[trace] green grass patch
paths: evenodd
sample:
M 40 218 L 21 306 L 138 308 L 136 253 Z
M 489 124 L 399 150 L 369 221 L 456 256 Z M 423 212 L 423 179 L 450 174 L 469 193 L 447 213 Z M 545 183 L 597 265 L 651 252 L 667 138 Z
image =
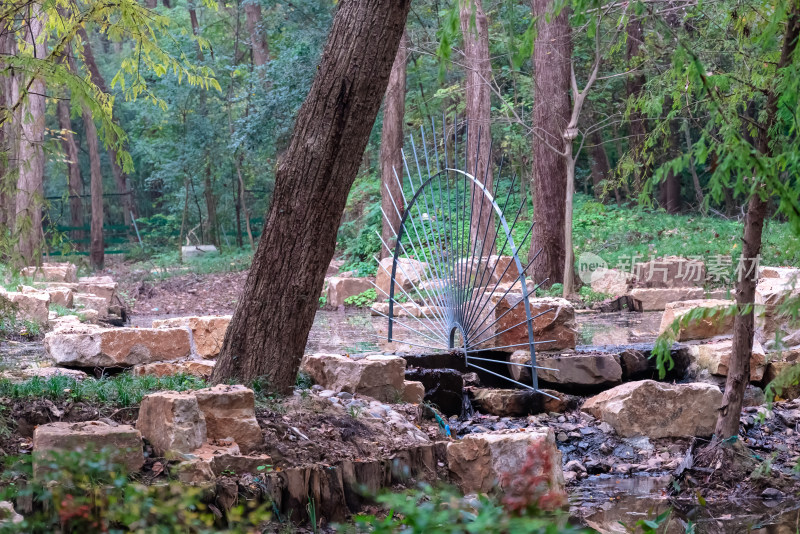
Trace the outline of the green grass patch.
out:
M 253 255 L 251 249 L 247 247 L 242 249 L 226 250 L 218 254 L 211 254 L 181 262 L 179 252 L 174 250 L 162 251 L 153 254 L 146 259 L 135 262 L 131 267 L 132 269 L 149 271 L 149 278 L 156 279 L 165 279 L 190 273 L 201 274 L 208 274 L 228 272 L 238 272 L 249 269 L 252 262 Z
M 164 377 L 146 376 L 133 376 L 127 372 L 116 376 L 97 379 L 91 378 L 79 380 L 67 376 L 59 375 L 48 378 L 35 377 L 21 382 L 15 382 L 8 379 L 0 379 L 0 397 L 12 399 L 27 399 L 42 398 L 56 401 L 61 400 L 102 404 L 125 407 L 139 404 L 144 396 L 150 393 L 163 390 L 182 391 L 199 389 L 209 386 L 203 379 L 188 375 L 177 375 Z

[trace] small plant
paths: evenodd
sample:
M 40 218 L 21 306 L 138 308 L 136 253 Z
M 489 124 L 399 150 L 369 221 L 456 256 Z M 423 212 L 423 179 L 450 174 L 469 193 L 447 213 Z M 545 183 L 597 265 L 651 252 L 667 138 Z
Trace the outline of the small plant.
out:
M 363 411 L 363 407 L 356 405 L 352 405 L 348 406 L 347 411 L 348 415 L 354 419 L 358 419 L 361 415 Z
M 377 292 L 375 288 L 370 288 L 357 295 L 351 296 L 344 299 L 344 304 L 350 306 L 354 306 L 362 308 L 369 307 L 377 301 Z
M 323 295 L 319 297 L 319 307 L 322 308 L 326 306 L 327 304 L 327 296 L 325 295 Z
M 604 301 L 610 297 L 610 295 L 593 291 L 590 286 L 582 286 L 579 291 L 579 295 L 580 297 L 586 305 L 590 306 L 595 303 Z
M 302 390 L 308 390 L 313 386 L 314 382 L 311 376 L 307 373 L 303 371 L 299 371 L 296 380 L 296 386 Z

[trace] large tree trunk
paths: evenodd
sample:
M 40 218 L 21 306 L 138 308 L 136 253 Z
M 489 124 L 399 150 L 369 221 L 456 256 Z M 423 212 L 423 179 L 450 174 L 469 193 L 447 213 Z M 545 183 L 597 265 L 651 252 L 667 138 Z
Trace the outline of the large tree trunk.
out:
M 552 11 L 553 0 L 533 0 L 533 15 L 540 18 L 534 48 L 533 64 L 534 68 L 533 153 L 532 193 L 535 225 L 533 229 L 530 256 L 531 260 L 541 250 L 539 256 L 533 263 L 529 273 L 537 283 L 547 280 L 546 286 L 563 281 L 565 256 L 565 201 L 567 189 L 567 162 L 563 155 L 559 153 L 564 145 L 563 134 L 570 120 L 571 109 L 569 96 L 571 47 L 569 22 L 566 9 L 546 20 L 547 15 Z
M 83 238 L 83 231 L 77 228 L 83 227 L 83 204 L 81 196 L 83 192 L 83 181 L 80 168 L 77 143 L 72 129 L 69 100 L 63 99 L 58 101 L 57 110 L 62 139 L 63 148 L 67 159 L 69 204 L 70 208 L 70 225 L 73 229 L 70 234 L 72 239 L 78 240 Z
M 104 241 L 103 228 L 104 218 L 103 195 L 103 180 L 100 159 L 99 143 L 96 129 L 91 112 L 87 107 L 83 108 L 83 119 L 90 161 L 91 220 L 90 243 L 90 264 L 93 270 L 102 270 L 104 266 Z
M 269 51 L 268 42 L 263 27 L 262 12 L 259 0 L 247 0 L 244 6 L 247 30 L 250 35 L 250 41 L 253 58 L 253 63 L 258 72 L 259 76 L 263 81 L 265 74 L 263 67 L 269 60 Z
M 19 167 L 17 183 L 15 229 L 18 239 L 18 252 L 21 259 L 27 265 L 40 263 L 43 236 L 42 221 L 44 158 L 43 148 L 45 124 L 45 81 L 37 77 L 29 84 L 20 113 L 22 134 L 19 145 Z M 44 58 L 46 53 L 46 42 L 41 38 L 44 31 L 45 17 L 38 4 L 32 4 L 28 9 L 24 41 L 37 58 Z
M 404 174 L 402 155 L 403 141 L 403 128 L 406 92 L 406 35 L 404 32 L 392 67 L 384 102 L 384 110 L 380 150 L 381 180 L 381 205 L 384 214 L 381 235 L 384 243 L 392 248 L 400 225 L 400 216 L 404 209 L 402 193 L 400 187 Z M 382 246 L 380 255 L 381 259 L 392 255 L 394 251 Z
M 488 21 L 482 6 L 482 0 L 466 0 L 460 6 L 460 20 L 464 44 L 466 75 L 466 117 L 469 122 L 467 145 L 467 151 L 469 158 L 467 170 L 483 183 L 488 191 L 493 191 L 493 170 L 491 164 L 491 92 L 489 84 L 492 76 L 491 64 L 489 53 Z M 493 208 L 490 200 L 473 184 L 471 194 L 470 246 L 478 257 L 491 255 L 494 249 L 494 225 Z
M 227 332 L 212 379 L 215 384 L 233 379 L 246 382 L 264 375 L 276 391 L 288 392 L 295 381 L 324 281 L 325 272 L 334 253 L 339 222 L 388 83 L 392 63 L 396 55 L 411 0 L 341 0 L 316 76 L 305 102 L 299 111 L 290 145 L 277 171 L 271 206 L 243 293 Z
M 717 442 L 738 435 L 741 412 L 745 390 L 750 380 L 750 360 L 752 352 L 754 329 L 753 305 L 757 280 L 757 266 L 762 243 L 763 224 L 767 211 L 767 203 L 761 199 L 757 190 L 751 194 L 746 215 L 742 251 L 742 268 L 736 284 L 736 301 L 739 311 L 734 320 L 733 342 L 730 362 L 722 404 L 715 430 L 715 438 Z M 777 67 L 778 73 L 790 63 L 797 47 L 800 30 L 800 6 L 796 3 L 792 3 L 783 42 L 781 54 Z M 771 155 L 770 133 L 776 122 L 779 96 L 773 89 L 768 94 L 765 108 L 766 117 L 757 142 L 757 148 L 761 154 Z
M 5 114 L 13 106 L 16 75 L 11 72 L 4 76 L 0 76 L 0 106 L 4 114 L 0 116 L 0 237 L 3 229 L 12 233 L 15 215 L 15 195 L 17 171 L 16 156 L 18 137 L 17 131 L 18 125 L 11 117 Z M 0 20 L 0 57 L 15 54 L 17 49 L 15 34 L 7 29 L 5 20 Z M 0 68 L 5 67 L 0 60 Z
M 641 22 L 638 17 L 632 17 L 627 25 L 626 56 L 629 70 L 637 68 L 641 60 L 639 58 L 644 38 Z M 630 135 L 629 148 L 634 161 L 639 162 L 640 156 L 647 131 L 645 126 L 644 117 L 639 111 L 633 110 L 630 114 Z M 626 79 L 626 91 L 628 98 L 638 96 L 647 80 L 641 70 L 636 70 Z M 634 196 L 638 195 L 649 172 L 643 161 L 634 173 L 633 192 Z

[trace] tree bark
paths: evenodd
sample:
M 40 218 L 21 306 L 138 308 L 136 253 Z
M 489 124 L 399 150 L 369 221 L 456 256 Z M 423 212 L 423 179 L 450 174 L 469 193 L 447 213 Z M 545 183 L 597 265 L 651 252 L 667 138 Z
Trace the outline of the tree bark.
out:
M 40 263 L 43 236 L 42 221 L 44 158 L 43 148 L 45 124 L 45 81 L 37 77 L 31 83 L 20 110 L 21 128 L 22 133 L 19 145 L 19 168 L 17 182 L 15 230 L 18 240 L 18 253 L 22 261 L 27 265 Z M 38 59 L 46 56 L 46 43 L 42 38 L 45 22 L 45 16 L 38 4 L 33 4 L 28 7 L 28 15 L 25 22 L 24 41 Z
M 90 161 L 91 222 L 90 243 L 90 264 L 93 270 L 102 270 L 104 266 L 104 241 L 103 228 L 104 218 L 103 195 L 103 180 L 100 159 L 99 143 L 96 129 L 91 112 L 88 108 L 84 106 L 83 113 L 83 119 Z
M 567 190 L 567 163 L 560 151 L 564 143 L 562 136 L 570 120 L 570 70 L 571 48 L 569 21 L 566 10 L 546 21 L 546 17 L 552 10 L 553 0 L 532 0 L 533 15 L 540 18 L 537 23 L 538 32 L 535 40 L 533 62 L 534 69 L 533 142 L 533 168 L 531 189 L 533 200 L 535 225 L 532 233 L 530 255 L 530 260 L 541 250 L 540 254 L 531 266 L 529 274 L 538 283 L 548 281 L 542 285 L 546 287 L 563 280 L 565 256 L 565 201 Z
M 388 83 L 392 63 L 396 55 L 410 5 L 410 0 L 341 0 L 312 87 L 298 114 L 290 145 L 276 173 L 275 189 L 263 232 L 241 299 L 228 329 L 212 379 L 216 384 L 233 378 L 246 383 L 263 375 L 275 391 L 288 392 L 294 383 L 318 303 L 326 270 L 334 253 L 339 222 Z
M 244 6 L 246 20 L 247 30 L 250 35 L 250 41 L 253 58 L 253 63 L 262 81 L 265 79 L 266 75 L 262 67 L 268 63 L 269 59 L 269 50 L 267 38 L 263 28 L 262 11 L 259 0 L 247 0 Z
M 17 164 L 16 155 L 18 139 L 18 123 L 4 113 L 0 118 L 0 173 L 0 235 L 4 229 L 12 233 L 15 215 L 15 194 L 17 170 Z M 16 80 L 16 74 L 10 72 L 5 76 L 0 76 L 0 107 L 5 111 L 10 110 L 15 100 L 14 96 Z M 6 20 L 0 20 L 0 58 L 6 55 L 16 54 L 17 47 L 15 33 L 6 29 Z M 0 61 L 0 68 L 5 67 Z
M 58 101 L 57 110 L 62 139 L 63 148 L 67 159 L 69 204 L 70 208 L 70 226 L 74 228 L 70 233 L 72 239 L 78 240 L 83 238 L 83 230 L 77 229 L 83 226 L 83 204 L 81 196 L 83 192 L 83 181 L 80 168 L 77 143 L 72 128 L 69 100 L 63 99 Z
M 218 226 L 218 222 L 216 210 L 216 198 L 213 193 L 213 185 L 211 175 L 211 166 L 209 162 L 206 166 L 204 182 L 204 196 L 206 203 L 208 226 L 208 234 L 210 242 L 219 248 L 221 246 Z
M 469 0 L 462 2 L 460 9 L 460 21 L 464 44 L 466 76 L 466 117 L 469 123 L 467 146 L 469 172 L 482 182 L 488 191 L 493 192 L 493 171 L 491 163 L 492 138 L 491 133 L 491 90 L 489 84 L 492 77 L 492 71 L 489 53 L 488 20 L 482 6 L 482 0 Z M 491 255 L 494 250 L 494 215 L 492 203 L 477 187 L 471 184 L 470 246 L 478 257 Z
M 717 443 L 738 434 L 744 394 L 750 379 L 750 360 L 752 352 L 754 329 L 753 305 L 757 280 L 757 265 L 762 243 L 763 224 L 767 211 L 767 204 L 755 189 L 751 194 L 745 219 L 742 253 L 743 268 L 736 284 L 736 301 L 738 312 L 734 319 L 732 351 L 723 399 L 715 430 L 715 439 Z M 800 35 L 800 6 L 796 3 L 792 3 L 777 69 L 778 73 L 791 62 L 796 49 Z M 774 84 L 768 94 L 765 109 L 766 117 L 758 138 L 756 147 L 761 154 L 771 155 L 770 132 L 776 123 L 779 95 L 774 92 Z
M 392 248 L 400 225 L 400 216 L 404 209 L 401 187 L 404 174 L 402 155 L 403 141 L 403 128 L 406 92 L 406 65 L 407 59 L 406 48 L 407 38 L 404 32 L 391 71 L 384 101 L 384 110 L 380 150 L 381 180 L 381 204 L 384 214 L 381 235 L 383 242 Z M 393 249 L 388 250 L 382 245 L 380 259 L 393 255 Z
M 640 19 L 632 16 L 627 25 L 626 56 L 629 70 L 635 68 L 638 64 L 644 39 L 643 30 Z M 634 161 L 638 162 L 639 154 L 642 149 L 646 134 L 646 129 L 643 115 L 638 110 L 633 110 L 630 114 L 630 136 L 629 147 Z M 646 81 L 645 75 L 641 71 L 637 70 L 626 79 L 626 92 L 629 99 L 639 95 Z M 644 163 L 640 163 L 640 167 L 634 173 L 633 189 L 632 194 L 636 197 L 641 190 L 643 182 L 648 173 Z

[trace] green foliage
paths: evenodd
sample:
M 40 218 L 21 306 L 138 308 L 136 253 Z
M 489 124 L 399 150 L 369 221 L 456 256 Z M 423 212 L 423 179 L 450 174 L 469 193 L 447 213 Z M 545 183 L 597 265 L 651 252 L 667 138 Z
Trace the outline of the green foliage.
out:
M 370 288 L 357 295 L 348 297 L 344 299 L 344 305 L 353 306 L 363 308 L 369 307 L 377 301 L 377 292 L 375 288 Z
M 419 488 L 400 493 L 386 493 L 377 497 L 377 501 L 390 512 L 382 520 L 373 515 L 355 516 L 355 527 L 339 527 L 346 532 L 369 532 L 375 534 L 403 532 L 411 534 L 480 532 L 491 533 L 503 533 L 507 532 L 522 533 L 561 534 L 585 532 L 568 524 L 565 518 L 533 510 L 521 515 L 511 515 L 495 496 L 482 495 L 466 498 L 450 487 L 434 487 L 423 485 Z
M 590 306 L 595 303 L 603 301 L 611 297 L 612 296 L 606 294 L 593 291 L 590 286 L 582 286 L 579 291 L 579 295 L 582 300 L 586 304 Z
M 87 402 L 125 407 L 139 404 L 144 396 L 152 392 L 166 390 L 180 391 L 200 389 L 208 386 L 204 380 L 190 375 L 178 375 L 162 377 L 148 376 L 134 376 L 129 373 L 123 373 L 110 378 L 104 377 L 99 379 L 89 378 L 78 380 L 68 376 L 58 375 L 46 378 L 35 377 L 21 382 L 17 382 L 4 378 L 0 380 L 0 397 L 15 399 L 25 399 L 44 398 L 55 401 L 60 400 L 67 400 L 75 402 Z
M 217 518 L 201 489 L 177 483 L 148 486 L 130 479 L 123 466 L 113 463 L 113 450 L 92 451 L 77 450 L 36 457 L 38 477 L 32 478 L 31 456 L 20 458 L 6 457 L 2 478 L 5 488 L 0 494 L 0 499 L 13 501 L 24 497 L 35 503 L 34 512 L 26 514 L 23 522 L 15 525 L 8 521 L 0 523 L 0 533 L 99 532 L 171 533 L 176 532 L 210 533 L 217 532 L 246 533 L 258 531 L 257 527 L 270 518 L 268 503 L 260 505 L 246 499 L 228 512 L 225 519 Z M 22 477 L 29 479 L 27 484 L 18 484 Z

